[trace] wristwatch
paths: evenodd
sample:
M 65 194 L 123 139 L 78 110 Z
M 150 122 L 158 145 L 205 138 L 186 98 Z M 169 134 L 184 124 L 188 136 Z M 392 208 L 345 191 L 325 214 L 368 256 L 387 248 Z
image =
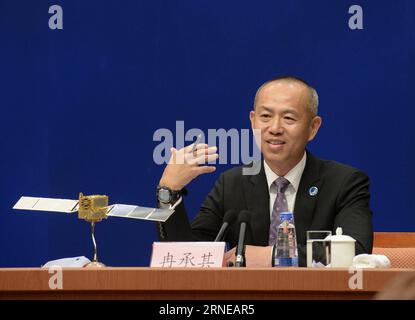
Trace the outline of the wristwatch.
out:
M 164 204 L 174 204 L 180 197 L 182 193 L 181 190 L 177 191 L 171 189 L 165 186 L 162 186 L 158 185 L 157 188 L 157 195 L 158 201 Z

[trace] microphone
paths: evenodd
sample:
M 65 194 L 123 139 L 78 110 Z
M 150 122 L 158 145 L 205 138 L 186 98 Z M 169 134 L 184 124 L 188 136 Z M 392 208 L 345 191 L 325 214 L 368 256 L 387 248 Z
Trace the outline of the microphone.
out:
M 245 235 L 248 224 L 250 220 L 251 213 L 247 210 L 243 210 L 239 215 L 238 220 L 240 224 L 240 229 L 238 242 L 237 247 L 235 253 L 236 256 L 235 267 L 244 267 L 246 266 L 245 255 Z
M 237 215 L 237 211 L 235 210 L 229 209 L 225 214 L 223 218 L 223 222 L 221 227 L 214 241 L 216 242 L 221 241 L 224 237 L 227 230 L 230 224 L 232 224 L 235 219 Z

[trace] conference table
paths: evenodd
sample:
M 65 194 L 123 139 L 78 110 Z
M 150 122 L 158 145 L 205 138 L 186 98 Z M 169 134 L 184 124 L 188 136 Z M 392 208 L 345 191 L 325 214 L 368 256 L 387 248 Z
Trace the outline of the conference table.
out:
M 363 269 L 355 271 L 344 268 L 323 269 L 311 268 L 158 268 L 136 267 L 106 267 L 102 268 L 65 268 L 60 271 L 60 287 L 56 286 L 58 271 L 39 268 L 0 268 L 0 299 L 122 299 L 193 300 L 198 299 L 211 300 L 314 299 L 372 299 L 375 294 L 383 289 L 385 285 L 399 275 L 415 272 L 415 269 Z

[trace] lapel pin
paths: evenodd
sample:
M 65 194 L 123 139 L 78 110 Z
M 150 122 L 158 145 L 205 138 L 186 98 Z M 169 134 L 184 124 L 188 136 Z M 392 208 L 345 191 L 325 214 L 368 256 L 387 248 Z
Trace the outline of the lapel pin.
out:
M 309 191 L 309 195 L 312 196 L 318 195 L 317 194 L 318 192 L 318 188 L 315 186 L 311 186 L 313 187 L 310 187 Z

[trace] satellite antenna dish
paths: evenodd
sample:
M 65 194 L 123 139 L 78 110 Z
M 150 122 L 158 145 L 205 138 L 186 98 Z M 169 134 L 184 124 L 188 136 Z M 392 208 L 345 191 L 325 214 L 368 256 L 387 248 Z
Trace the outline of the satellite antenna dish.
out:
M 175 210 L 171 209 L 163 209 L 137 206 L 133 205 L 118 204 L 108 205 L 109 200 L 107 195 L 93 195 L 85 196 L 80 192 L 78 200 L 50 198 L 32 197 L 22 196 L 14 206 L 13 209 L 19 210 L 42 211 L 62 213 L 74 213 L 78 212 L 78 218 L 91 223 L 91 232 L 94 250 L 93 261 L 86 267 L 102 267 L 106 265 L 98 261 L 97 248 L 95 237 L 95 224 L 109 217 L 115 217 L 165 222 Z

